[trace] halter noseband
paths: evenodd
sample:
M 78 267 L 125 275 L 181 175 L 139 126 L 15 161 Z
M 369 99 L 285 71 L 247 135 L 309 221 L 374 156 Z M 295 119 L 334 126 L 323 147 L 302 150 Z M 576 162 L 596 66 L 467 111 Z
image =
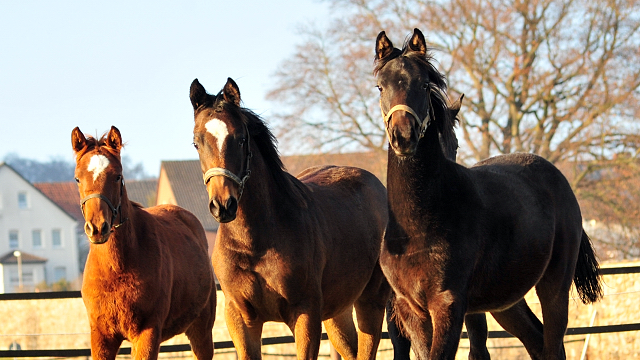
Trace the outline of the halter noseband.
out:
M 393 113 L 400 110 L 407 112 L 412 115 L 420 126 L 419 136 L 419 140 L 423 138 L 427 128 L 428 128 L 432 121 L 434 117 L 432 114 L 433 108 L 431 102 L 431 84 L 428 84 L 428 94 L 427 96 L 429 104 L 429 108 L 426 115 L 424 119 L 420 119 L 416 112 L 409 106 L 404 104 L 399 104 L 392 107 L 386 115 L 382 109 L 382 105 L 380 102 L 380 107 L 388 137 L 389 137 L 389 121 Z
M 204 173 L 203 178 L 205 187 L 209 181 L 212 177 L 219 176 L 223 176 L 228 178 L 234 182 L 239 186 L 238 203 L 242 196 L 245 185 L 251 174 L 250 165 L 252 154 L 250 147 L 250 135 L 248 130 L 249 129 L 245 127 L 247 131 L 247 139 L 246 143 L 249 148 L 247 153 L 246 160 L 246 166 L 245 175 L 241 178 L 227 169 L 223 168 L 215 167 L 209 169 Z
M 93 198 L 97 198 L 105 202 L 109 207 L 112 213 L 112 214 L 114 220 L 120 213 L 124 186 L 124 179 L 121 179 L 121 188 L 119 202 L 116 208 L 112 203 L 107 197 L 100 193 L 95 193 L 88 195 L 82 199 L 81 204 L 81 209 L 83 217 L 85 217 L 84 206 L 88 200 Z M 112 225 L 112 229 L 117 229 L 129 218 L 125 218 L 123 222 L 122 219 L 119 224 Z M 99 242 L 93 242 L 89 237 L 89 241 L 93 243 L 99 244 Z

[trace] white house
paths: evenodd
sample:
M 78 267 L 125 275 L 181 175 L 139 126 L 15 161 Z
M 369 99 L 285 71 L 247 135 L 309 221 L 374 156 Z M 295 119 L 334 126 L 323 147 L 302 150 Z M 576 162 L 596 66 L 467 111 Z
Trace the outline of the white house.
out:
M 23 291 L 33 291 L 36 285 L 44 281 L 49 285 L 63 279 L 72 282 L 80 276 L 78 265 L 78 251 L 76 239 L 76 219 L 42 193 L 7 164 L 0 162 L 0 293 Z M 17 271 L 20 266 L 22 274 Z M 19 259 L 14 255 L 20 255 Z M 22 289 L 18 288 L 22 283 Z

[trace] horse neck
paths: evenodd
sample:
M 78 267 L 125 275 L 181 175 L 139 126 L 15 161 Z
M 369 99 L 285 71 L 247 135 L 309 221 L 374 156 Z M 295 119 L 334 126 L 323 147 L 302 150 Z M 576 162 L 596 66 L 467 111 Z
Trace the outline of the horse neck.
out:
M 100 244 L 92 245 L 94 251 L 102 253 L 100 257 L 103 261 L 103 265 L 108 267 L 117 272 L 122 272 L 127 270 L 130 266 L 132 259 L 137 259 L 138 249 L 138 243 L 134 225 L 135 224 L 139 209 L 133 205 L 129 200 L 125 187 L 122 194 L 119 214 L 115 219 L 114 224 L 122 224 L 113 230 L 108 240 L 105 244 Z
M 283 198 L 290 195 L 282 193 L 276 183 L 276 175 L 284 171 L 280 169 L 268 169 L 267 164 L 259 150 L 254 149 L 251 164 L 251 176 L 247 181 L 241 198 L 239 202 L 236 217 L 233 221 L 219 225 L 225 233 L 235 241 L 243 242 L 245 246 L 252 248 L 261 247 L 260 241 L 272 241 L 274 234 L 272 230 L 280 215 L 278 209 Z
M 403 189 L 403 191 L 393 191 L 398 194 L 409 199 L 415 199 L 416 195 L 420 195 L 426 190 L 436 191 L 435 187 L 440 186 L 442 180 L 452 173 L 454 169 L 453 163 L 445 157 L 440 144 L 437 130 L 435 126 L 430 126 L 427 130 L 424 137 L 420 140 L 415 153 L 411 158 L 401 158 L 397 157 L 393 149 L 389 146 L 388 173 L 388 185 L 392 190 Z
M 413 228 L 407 224 L 418 221 L 423 224 L 438 221 L 442 218 L 443 206 L 447 206 L 451 199 L 460 197 L 452 194 L 452 190 L 469 188 L 464 176 L 460 177 L 462 168 L 445 157 L 440 144 L 436 127 L 432 126 L 427 129 L 424 137 L 420 140 L 415 155 L 410 158 L 404 159 L 398 158 L 390 147 L 389 152 L 387 182 L 390 216 L 395 224 L 401 224 L 403 228 Z M 416 230 L 422 231 L 422 228 Z

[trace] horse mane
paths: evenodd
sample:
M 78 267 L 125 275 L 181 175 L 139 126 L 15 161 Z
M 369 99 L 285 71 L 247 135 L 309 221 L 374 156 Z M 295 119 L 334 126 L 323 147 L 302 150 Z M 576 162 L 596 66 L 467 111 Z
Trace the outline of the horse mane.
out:
M 104 132 L 100 137 L 86 136 L 86 146 L 80 151 L 76 155 L 76 162 L 83 156 L 87 153 L 95 149 L 99 150 L 100 152 L 103 147 L 107 146 L 107 138 L 108 132 Z M 104 149 L 117 158 L 120 159 L 120 157 L 118 153 L 110 150 L 110 148 Z M 121 145 L 124 147 L 124 144 Z
M 257 146 L 265 162 L 267 168 L 275 183 L 282 192 L 289 195 L 295 203 L 302 207 L 306 207 L 308 198 L 304 189 L 304 185 L 291 174 L 287 172 L 277 149 L 277 140 L 263 119 L 251 110 L 243 107 L 238 107 L 246 124 L 251 138 Z
M 455 115 L 451 114 L 453 109 L 447 104 L 449 104 L 447 91 L 448 87 L 445 75 L 438 71 L 432 62 L 435 61 L 433 55 L 430 51 L 426 51 L 423 56 L 418 52 L 412 50 L 409 46 L 409 37 L 405 42 L 402 49 L 394 48 L 391 53 L 381 59 L 376 59 L 374 63 L 374 69 L 373 73 L 376 77 L 381 69 L 392 60 L 401 57 L 405 57 L 417 63 L 420 68 L 427 73 L 432 89 L 430 93 L 435 119 L 431 119 L 437 127 L 442 148 L 445 155 L 448 159 L 455 162 L 458 146 L 458 142 L 455 132 L 456 123 L 460 121 L 456 110 Z

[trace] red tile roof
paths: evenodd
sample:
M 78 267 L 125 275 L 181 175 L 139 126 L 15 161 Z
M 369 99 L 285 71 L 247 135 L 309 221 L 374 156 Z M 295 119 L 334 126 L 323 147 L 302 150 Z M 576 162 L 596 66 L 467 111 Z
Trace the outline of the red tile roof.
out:
M 78 221 L 84 221 L 80 207 L 80 198 L 77 186 L 75 182 L 55 182 L 53 183 L 33 183 L 34 186 L 64 210 L 71 215 Z

